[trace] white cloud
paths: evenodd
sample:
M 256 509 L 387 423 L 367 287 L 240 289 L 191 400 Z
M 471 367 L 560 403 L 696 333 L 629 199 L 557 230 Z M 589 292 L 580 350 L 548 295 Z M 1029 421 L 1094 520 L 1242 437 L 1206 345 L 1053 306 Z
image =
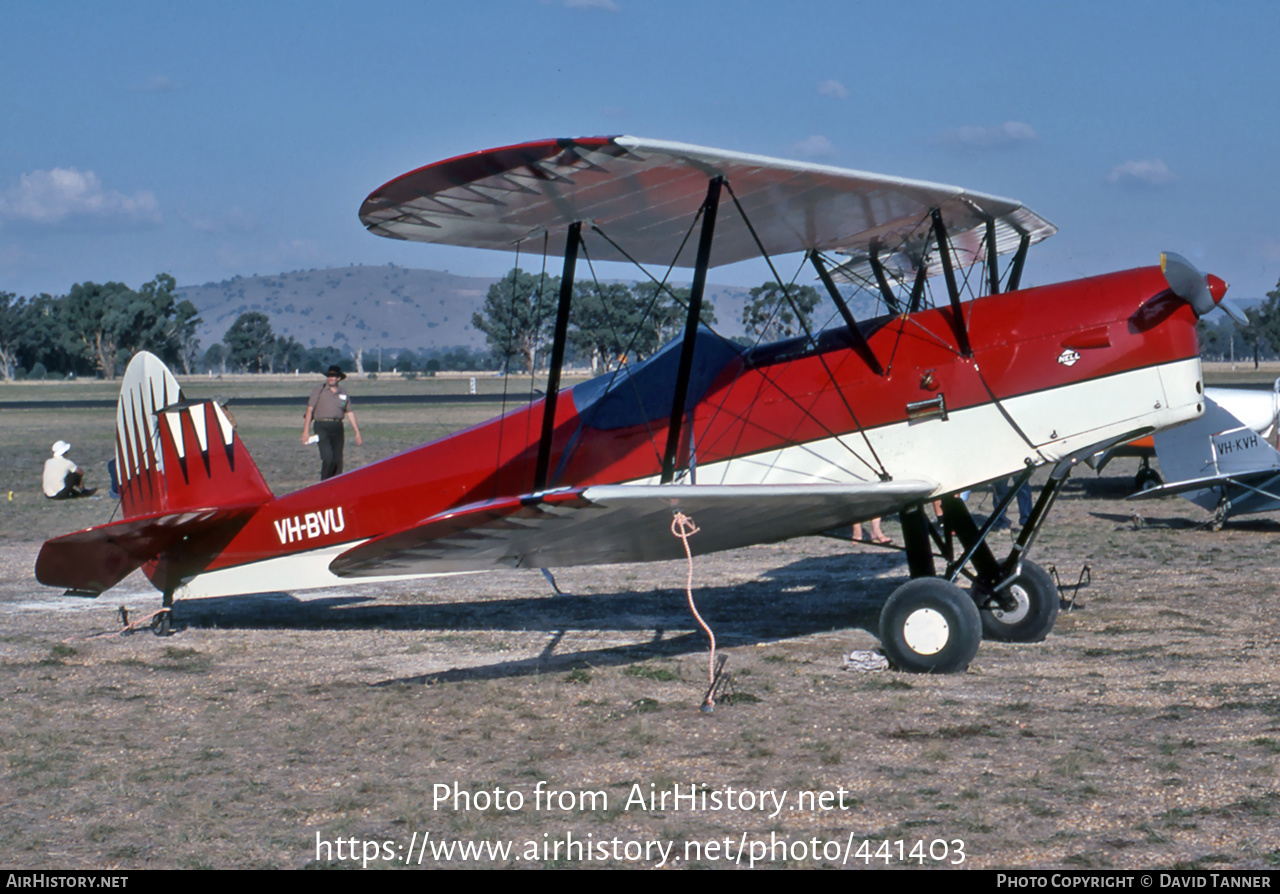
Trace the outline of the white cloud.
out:
M 139 91 L 149 93 L 159 93 L 175 91 L 181 89 L 185 86 L 164 74 L 153 74 L 137 88 Z
M 1007 147 L 1033 142 L 1038 139 L 1038 134 L 1032 126 L 1024 122 L 1008 121 L 1001 125 L 993 127 L 965 126 L 946 132 L 939 137 L 938 142 L 969 148 L 984 148 Z
M 817 89 L 820 95 L 826 96 L 837 99 L 844 100 L 849 97 L 849 90 L 840 81 L 833 79 L 830 79 L 820 82 Z
M 791 146 L 791 153 L 806 158 L 812 158 L 829 157 L 835 154 L 835 147 L 827 137 L 820 135 L 814 135 Z
M 1176 181 L 1177 177 L 1162 159 L 1146 159 L 1126 162 L 1113 168 L 1107 178 L 1107 182 L 1113 184 L 1130 184 L 1163 185 Z
M 116 191 L 104 190 L 95 172 L 56 168 L 47 171 L 37 170 L 21 175 L 18 185 L 0 196 L 0 220 L 22 220 L 42 224 L 57 224 L 69 218 L 117 219 L 137 223 L 156 224 L 162 220 L 155 196 L 149 191 L 140 191 L 130 196 Z

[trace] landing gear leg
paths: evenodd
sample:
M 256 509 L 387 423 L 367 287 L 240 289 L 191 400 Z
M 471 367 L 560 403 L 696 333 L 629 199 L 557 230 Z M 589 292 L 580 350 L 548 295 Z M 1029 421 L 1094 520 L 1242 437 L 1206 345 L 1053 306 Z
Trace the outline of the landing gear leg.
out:
M 161 610 L 153 617 L 151 625 L 152 632 L 157 636 L 168 636 L 172 634 L 173 624 L 173 588 L 164 590 Z
M 1014 493 L 1033 473 L 1027 468 L 985 524 L 979 527 L 963 501 L 954 496 L 941 499 L 943 534 L 934 529 L 919 506 L 901 513 L 910 571 L 915 580 L 894 592 L 881 615 L 882 644 L 891 661 L 902 669 L 926 672 L 948 672 L 963 669 L 977 652 L 976 642 L 969 652 L 968 623 L 953 604 L 957 592 L 978 611 L 978 627 L 990 639 L 1014 642 L 1042 641 L 1055 626 L 1060 600 L 1053 579 L 1037 565 L 1024 559 L 1075 463 L 1066 460 L 1055 467 L 1006 559 L 998 560 L 987 543 L 996 519 L 1001 518 Z M 932 546 L 936 544 L 947 561 L 946 570 L 936 579 Z M 954 585 L 962 572 L 974 582 L 967 593 Z M 960 545 L 959 555 L 954 555 L 953 543 Z
M 1149 457 L 1142 457 L 1140 467 L 1135 476 L 1134 483 L 1135 490 L 1139 492 L 1149 490 L 1162 485 L 1163 481 L 1159 473 L 1152 469 Z
M 1230 512 L 1231 508 L 1231 501 L 1224 495 L 1220 500 L 1209 523 L 1209 527 L 1211 531 L 1216 532 L 1221 531 Z

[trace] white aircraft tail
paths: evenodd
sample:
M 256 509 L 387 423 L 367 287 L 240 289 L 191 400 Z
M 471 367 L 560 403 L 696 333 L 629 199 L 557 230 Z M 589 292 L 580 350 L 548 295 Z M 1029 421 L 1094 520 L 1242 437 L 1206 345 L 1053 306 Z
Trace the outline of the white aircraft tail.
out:
M 1157 433 L 1154 437 L 1156 453 L 1167 484 L 1142 493 L 1143 498 L 1176 493 L 1210 511 L 1216 509 L 1228 487 L 1246 479 L 1266 478 L 1280 473 L 1280 455 L 1263 436 L 1222 407 L 1206 395 L 1204 415 L 1180 427 Z

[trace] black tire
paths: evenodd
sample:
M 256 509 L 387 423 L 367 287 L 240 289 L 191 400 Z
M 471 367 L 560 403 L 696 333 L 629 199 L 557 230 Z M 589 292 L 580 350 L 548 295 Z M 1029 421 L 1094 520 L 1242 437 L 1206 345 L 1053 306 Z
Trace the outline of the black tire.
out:
M 954 673 L 964 671 L 976 655 L 981 642 L 982 625 L 976 605 L 966 592 L 950 582 L 935 577 L 920 577 L 912 580 L 898 588 L 884 605 L 880 617 L 880 630 L 882 647 L 891 663 L 900 670 L 919 673 Z
M 1139 469 L 1135 477 L 1134 484 L 1135 490 L 1140 492 L 1152 489 L 1160 486 L 1164 483 L 1160 474 L 1150 467 L 1144 467 Z
M 1057 588 L 1051 575 L 1033 562 L 1023 560 L 1021 572 L 1009 585 L 1008 590 L 1018 603 L 1014 610 L 986 609 L 981 610 L 982 627 L 986 638 L 999 641 L 1027 643 L 1043 641 L 1054 627 L 1059 612 L 1060 600 Z
M 164 611 L 155 616 L 152 620 L 151 627 L 153 634 L 159 637 L 163 637 L 171 635 L 172 629 L 172 620 L 170 612 Z

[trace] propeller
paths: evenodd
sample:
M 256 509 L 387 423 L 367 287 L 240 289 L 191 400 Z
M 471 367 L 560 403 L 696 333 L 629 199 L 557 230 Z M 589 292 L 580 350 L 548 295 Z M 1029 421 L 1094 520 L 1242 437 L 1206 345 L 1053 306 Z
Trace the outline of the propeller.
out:
M 1207 277 L 1182 256 L 1172 252 L 1162 252 L 1161 257 L 1161 269 L 1172 292 L 1189 303 L 1197 316 L 1202 318 L 1216 307 L 1221 307 L 1239 325 L 1248 325 L 1248 319 L 1233 304 L 1220 303 L 1227 285 L 1216 277 Z

